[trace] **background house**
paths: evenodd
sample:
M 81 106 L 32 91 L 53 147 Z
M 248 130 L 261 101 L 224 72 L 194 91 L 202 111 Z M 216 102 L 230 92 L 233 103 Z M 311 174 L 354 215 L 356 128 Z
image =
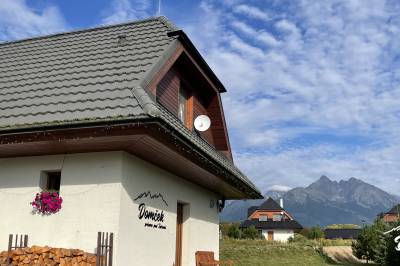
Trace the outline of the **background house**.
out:
M 385 222 L 390 223 L 394 223 L 398 221 L 400 221 L 400 204 L 398 204 L 394 206 L 387 212 L 383 213 L 381 213 L 377 216 Z
M 195 252 L 202 249 L 219 253 L 219 211 L 223 208 L 225 199 L 260 198 L 260 192 L 233 164 L 220 95 L 226 90 L 184 33 L 162 17 L 139 21 L 0 44 L 0 195 L 2 219 L 0 230 L 0 250 L 6 250 L 9 233 L 29 234 L 29 245 L 45 245 L 67 248 L 78 248 L 94 253 L 97 231 L 114 232 L 114 265 L 194 265 Z M 64 200 L 61 211 L 51 215 L 35 215 L 30 204 L 38 191 L 58 191 Z M 193 121 L 200 114 L 210 116 L 211 126 L 206 132 L 196 132 L 193 127 Z
M 283 208 L 283 200 L 281 199 L 280 205 L 270 197 L 263 203 L 259 206 L 253 206 L 248 209 L 248 217 L 245 221 L 241 223 L 240 228 L 247 228 L 253 226 L 269 241 L 279 241 L 286 242 L 290 237 L 294 237 L 294 230 L 300 229 L 304 228 Z
M 325 239 L 356 239 L 360 233 L 361 231 L 361 229 L 357 228 L 339 228 L 335 229 L 327 228 L 328 229 L 324 229 L 324 235 Z

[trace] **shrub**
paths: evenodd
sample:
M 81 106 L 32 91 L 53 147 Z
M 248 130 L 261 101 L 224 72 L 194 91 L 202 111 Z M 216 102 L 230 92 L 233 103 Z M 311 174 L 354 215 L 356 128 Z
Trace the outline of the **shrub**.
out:
M 291 243 L 304 243 L 308 242 L 308 239 L 304 236 L 300 234 L 294 234 L 294 237 L 290 237 L 288 241 Z
M 258 231 L 254 226 L 250 226 L 250 227 L 243 229 L 241 236 L 242 238 L 247 239 L 254 239 L 252 240 L 259 238 L 260 236 Z
M 238 225 L 234 224 L 233 224 L 229 227 L 228 232 L 228 237 L 232 238 L 237 239 L 241 238 L 241 232 Z
M 309 229 L 308 228 L 304 228 L 300 230 L 299 229 L 298 234 L 305 236 L 304 237 L 308 238 L 309 233 Z
M 308 234 L 308 238 L 311 239 L 319 239 L 324 238 L 324 233 L 321 228 L 320 226 L 315 226 L 311 228 L 310 227 Z
M 228 236 L 228 232 L 231 225 L 231 223 L 221 223 L 220 226 L 220 230 L 223 237 L 227 237 Z

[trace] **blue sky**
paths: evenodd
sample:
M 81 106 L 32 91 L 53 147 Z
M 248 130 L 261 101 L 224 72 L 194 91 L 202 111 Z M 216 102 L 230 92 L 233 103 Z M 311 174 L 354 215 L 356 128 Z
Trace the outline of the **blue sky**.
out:
M 228 89 L 223 98 L 236 163 L 265 191 L 273 187 L 283 188 L 307 185 L 323 174 L 336 180 L 357 177 L 395 194 L 400 195 L 400 38 L 400 2 L 395 0 L 336 0 L 326 1 L 304 0 L 260 0 L 256 1 L 228 0 L 180 1 L 162 0 L 162 13 L 188 34 Z M 0 0 L 0 40 L 11 40 L 57 32 L 115 23 L 156 15 L 159 1 L 141 0 L 98 0 L 94 1 L 62 0 Z

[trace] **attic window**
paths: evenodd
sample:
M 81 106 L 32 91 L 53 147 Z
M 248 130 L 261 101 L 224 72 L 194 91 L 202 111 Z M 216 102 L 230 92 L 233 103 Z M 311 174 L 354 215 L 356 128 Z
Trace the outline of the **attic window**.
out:
M 192 96 L 190 91 L 183 86 L 181 86 L 179 92 L 178 113 L 178 117 L 181 122 L 187 127 L 191 130 L 192 122 L 192 114 L 193 110 L 191 102 L 192 100 Z
M 42 172 L 41 179 L 41 186 L 42 190 L 47 191 L 55 192 L 59 192 L 60 191 L 61 177 L 61 171 L 44 171 L 46 172 Z
M 259 221 L 268 221 L 268 216 L 266 215 L 260 215 L 259 217 Z
M 282 217 L 283 218 L 281 214 L 276 214 L 274 215 L 273 216 L 273 221 L 282 221 Z

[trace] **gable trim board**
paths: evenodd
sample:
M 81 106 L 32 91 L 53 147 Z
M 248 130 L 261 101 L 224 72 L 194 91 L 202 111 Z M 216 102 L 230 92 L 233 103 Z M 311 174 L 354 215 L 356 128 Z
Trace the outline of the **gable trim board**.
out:
M 150 93 L 146 87 L 152 79 L 176 52 L 180 45 L 192 53 L 202 69 L 221 92 L 226 90 L 187 37 L 182 32 L 168 36 L 168 33 L 177 29 L 163 17 L 159 17 L 128 23 L 53 35 L 0 44 L 0 54 L 5 55 L 5 59 L 0 61 L 0 67 L 6 70 L 3 75 L 7 79 L 0 79 L 0 107 L 3 111 L 0 117 L 0 145 L 10 147 L 24 142 L 34 142 L 34 135 L 50 137 L 67 129 L 74 129 L 78 130 L 101 126 L 105 128 L 135 124 L 150 128 L 154 125 L 172 136 L 180 143 L 192 148 L 192 152 L 201 160 L 206 160 L 202 166 L 241 192 L 239 198 L 262 198 L 261 193 L 244 174 L 239 171 L 226 157 L 186 127 L 163 107 L 155 101 L 155 96 Z M 67 65 L 48 69 L 60 57 L 68 61 Z M 126 36 L 127 45 L 119 45 L 116 38 L 121 35 Z M 87 61 L 77 65 L 73 61 L 65 59 L 73 56 Z M 114 56 L 129 61 L 129 65 L 124 65 L 123 61 L 115 61 Z M 148 48 L 144 44 L 150 41 L 158 49 Z M 38 58 L 44 58 L 43 53 L 53 55 L 39 62 Z M 67 75 L 64 70 L 70 68 L 75 70 Z M 22 102 L 18 107 L 13 106 L 16 101 Z M 23 70 L 17 70 L 23 64 Z M 12 58 L 7 56 L 12 53 Z M 101 51 L 102 56 L 98 56 Z

